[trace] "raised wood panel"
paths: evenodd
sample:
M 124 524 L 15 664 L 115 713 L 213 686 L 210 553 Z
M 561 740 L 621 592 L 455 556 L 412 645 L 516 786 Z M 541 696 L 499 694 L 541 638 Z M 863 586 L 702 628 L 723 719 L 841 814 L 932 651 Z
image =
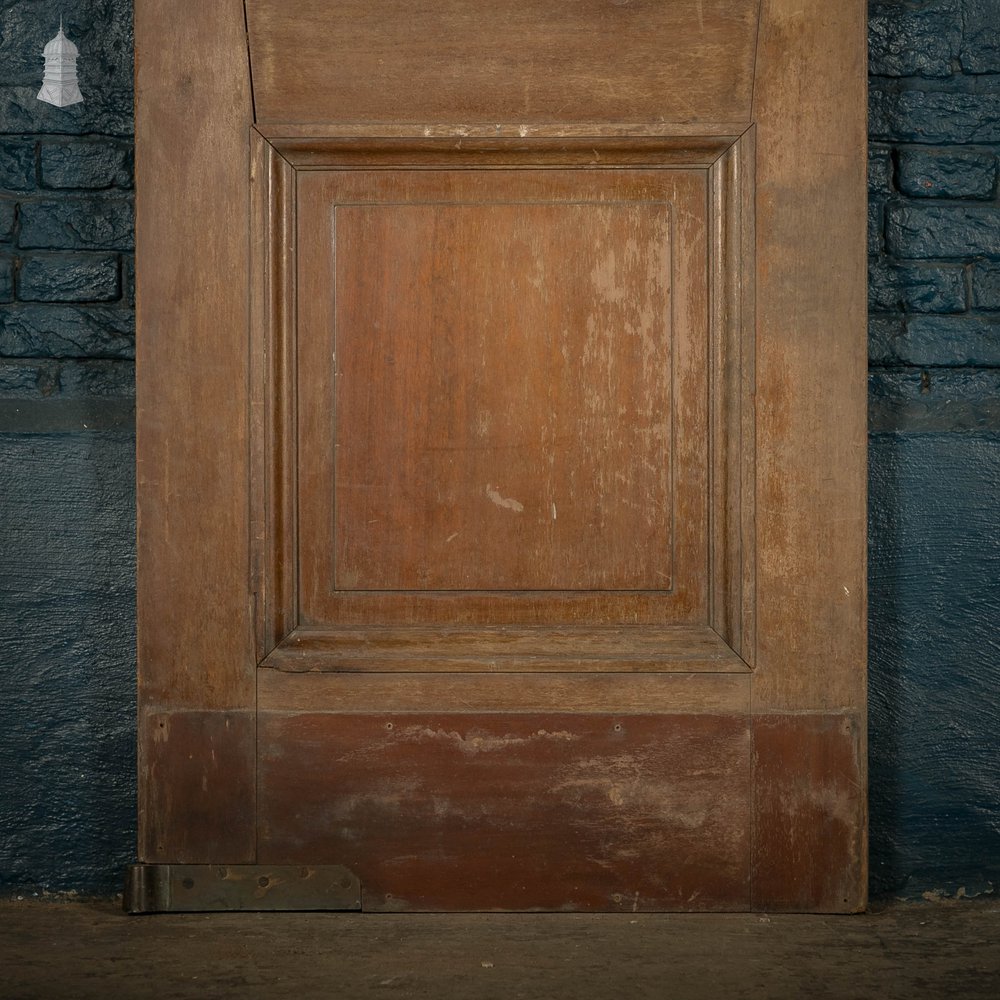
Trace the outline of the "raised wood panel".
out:
M 454 715 L 445 713 L 363 714 L 266 712 L 260 715 L 260 856 L 262 863 L 343 863 L 362 880 L 365 910 L 513 909 L 573 910 L 748 909 L 750 904 L 749 723 L 745 714 L 635 715 L 541 713 Z
M 335 384 L 334 556 L 332 590 L 670 590 L 672 562 L 671 374 L 672 370 L 670 204 L 615 202 L 339 205 L 332 212 Z
M 490 3 L 450 0 L 416 6 L 408 0 L 247 0 L 246 7 L 257 119 L 264 123 L 396 122 L 437 123 L 638 122 L 745 122 L 749 119 L 759 0 L 579 0 L 569 8 L 559 0 L 494 0 Z
M 707 615 L 708 448 L 707 371 L 709 348 L 707 178 L 701 170 L 516 170 L 306 171 L 298 178 L 298 465 L 301 620 L 303 624 L 705 622 Z M 641 268 L 635 255 L 639 243 L 655 248 Z M 551 235 L 526 237 L 526 222 Z

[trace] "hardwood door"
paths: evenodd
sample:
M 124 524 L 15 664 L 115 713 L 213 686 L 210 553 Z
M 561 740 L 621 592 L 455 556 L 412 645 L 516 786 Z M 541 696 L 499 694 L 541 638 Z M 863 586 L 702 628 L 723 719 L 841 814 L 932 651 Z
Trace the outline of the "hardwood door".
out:
M 864 618 L 864 5 L 780 0 L 675 0 L 669 3 L 435 0 L 417 10 L 398 0 L 229 0 L 180 15 L 148 0 L 136 5 L 139 199 L 140 838 L 135 909 L 311 905 L 382 910 L 857 910 L 865 905 Z M 199 871 L 239 893 L 201 894 Z M 333 894 L 308 893 L 326 877 Z

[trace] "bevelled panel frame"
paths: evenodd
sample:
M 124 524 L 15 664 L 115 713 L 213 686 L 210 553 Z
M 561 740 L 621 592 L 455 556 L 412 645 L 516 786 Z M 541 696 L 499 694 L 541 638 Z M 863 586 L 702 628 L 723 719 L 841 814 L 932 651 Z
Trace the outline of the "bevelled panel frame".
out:
M 753 299 L 755 264 L 752 203 L 754 128 L 735 136 L 482 137 L 456 144 L 446 138 L 282 137 L 251 130 L 254 233 L 252 244 L 253 411 L 254 507 L 258 663 L 265 668 L 299 671 L 507 671 L 744 672 L 752 669 L 754 588 Z M 327 313 L 314 320 L 318 295 L 310 288 L 301 302 L 297 285 L 306 256 L 323 256 L 328 235 L 314 205 L 300 215 L 301 192 L 342 188 L 369 192 L 404 171 L 419 172 L 416 185 L 460 169 L 465 182 L 500 170 L 506 178 L 563 177 L 570 193 L 598 183 L 620 185 L 630 177 L 657 178 L 678 197 L 693 198 L 694 249 L 688 252 L 686 283 L 705 281 L 707 293 L 685 311 L 704 316 L 694 378 L 674 379 L 690 397 L 674 408 L 698 414 L 694 425 L 673 430 L 679 470 L 673 477 L 685 520 L 695 522 L 704 507 L 705 533 L 688 531 L 678 553 L 679 579 L 666 591 L 582 591 L 545 599 L 493 589 L 464 613 L 455 607 L 465 596 L 452 594 L 442 619 L 439 596 L 368 595 L 367 620 L 351 597 L 323 601 L 321 582 L 334 578 L 330 558 L 315 560 L 334 548 L 323 515 L 302 508 L 298 483 L 307 468 L 311 486 L 334 478 L 317 445 L 327 436 L 325 411 L 307 413 L 298 369 L 321 370 L 329 350 L 297 335 L 300 323 L 333 323 Z M 548 625 L 536 626 L 540 604 Z M 560 610 L 570 605 L 570 616 L 560 624 Z

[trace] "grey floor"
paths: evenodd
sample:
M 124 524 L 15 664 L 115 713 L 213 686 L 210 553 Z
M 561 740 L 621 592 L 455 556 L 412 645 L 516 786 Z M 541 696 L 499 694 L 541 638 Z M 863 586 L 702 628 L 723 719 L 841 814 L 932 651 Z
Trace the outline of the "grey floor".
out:
M 235 914 L 126 917 L 109 902 L 0 902 L 0 998 L 155 998 L 414 997 L 486 1000 L 685 998 L 878 998 L 882 1000 L 953 997 L 1000 999 L 1000 904 L 979 902 L 899 904 L 863 916 L 833 917 L 738 915 L 461 915 Z

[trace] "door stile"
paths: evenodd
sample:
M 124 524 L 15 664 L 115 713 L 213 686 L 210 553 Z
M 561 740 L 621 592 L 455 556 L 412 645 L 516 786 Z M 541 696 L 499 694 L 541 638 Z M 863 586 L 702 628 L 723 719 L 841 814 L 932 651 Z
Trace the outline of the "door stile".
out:
M 865 908 L 867 883 L 866 706 L 866 409 L 865 178 L 866 119 L 865 6 L 859 2 L 831 4 L 818 0 L 763 0 L 755 79 L 757 295 L 757 639 L 753 690 L 755 789 L 754 906 L 764 910 L 848 912 Z
M 146 0 L 136 4 L 137 70 L 137 387 L 139 860 L 144 863 L 251 862 L 255 857 L 256 686 L 249 576 L 247 337 L 249 282 L 248 266 L 250 81 L 242 3 L 232 0 L 202 6 L 196 16 L 179 17 L 172 6 Z

